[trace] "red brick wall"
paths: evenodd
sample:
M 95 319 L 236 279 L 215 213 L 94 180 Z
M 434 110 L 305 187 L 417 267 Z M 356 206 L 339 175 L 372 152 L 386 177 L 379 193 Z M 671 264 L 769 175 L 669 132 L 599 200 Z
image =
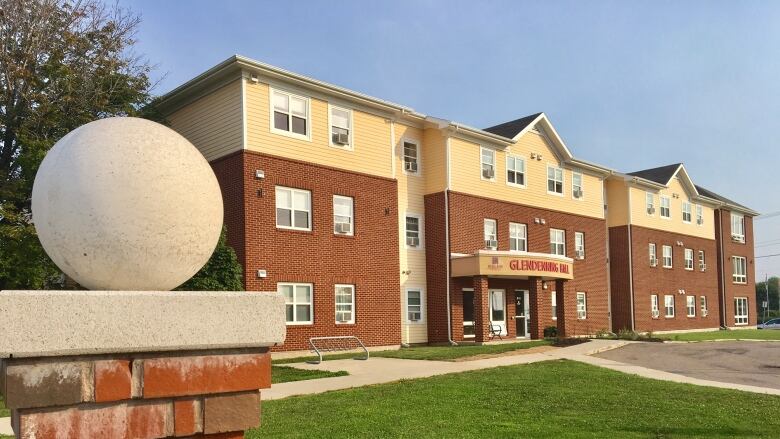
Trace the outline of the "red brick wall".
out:
M 630 275 L 628 225 L 609 228 L 610 267 L 611 299 L 613 331 L 632 328 L 631 314 L 632 310 L 630 299 L 631 286 Z
M 631 229 L 635 322 L 635 329 L 642 331 L 659 331 L 715 328 L 719 326 L 719 309 L 716 258 L 716 240 L 700 238 L 631 225 Z M 672 245 L 673 259 L 673 269 L 662 268 L 662 245 Z M 675 318 L 665 318 L 663 296 L 669 294 L 675 297 Z M 696 295 L 696 317 L 686 317 L 686 295 Z M 694 250 L 694 271 L 684 270 L 684 250 L 687 248 Z M 657 319 L 651 318 L 651 294 L 658 294 L 660 315 Z M 651 242 L 655 243 L 658 262 L 657 267 L 650 267 L 648 246 Z M 702 295 L 707 296 L 708 308 L 708 317 L 701 317 L 699 300 Z M 699 271 L 698 256 L 699 250 L 704 250 L 707 267 L 705 272 Z M 685 290 L 686 294 L 679 294 L 680 289 Z M 682 242 L 684 246 L 677 246 L 678 241 Z
M 725 289 L 725 325 L 731 327 L 735 326 L 735 312 L 734 297 L 748 297 L 748 315 L 749 325 L 757 325 L 756 297 L 755 288 L 756 278 L 754 256 L 753 218 L 745 215 L 745 243 L 733 242 L 731 238 L 731 211 L 719 209 L 715 213 L 716 223 L 716 233 L 719 233 L 716 221 L 720 221 L 720 225 L 723 235 L 723 253 L 724 259 L 722 264 L 718 264 L 723 270 L 723 278 Z M 739 256 L 747 258 L 747 284 L 735 284 L 732 279 L 733 267 L 732 256 Z
M 220 183 L 243 179 L 243 198 L 238 190 L 223 190 L 230 242 L 244 241 L 245 287 L 251 291 L 276 291 L 278 282 L 313 283 L 314 323 L 310 325 L 288 325 L 284 351 L 308 348 L 308 338 L 318 336 L 356 335 L 367 345 L 391 345 L 400 343 L 400 275 L 398 241 L 397 186 L 396 181 L 245 151 L 213 164 Z M 277 229 L 275 225 L 275 189 L 276 185 L 309 190 L 312 196 L 312 232 Z M 333 198 L 335 194 L 354 197 L 354 236 L 340 236 L 333 233 Z M 355 284 L 355 324 L 335 325 L 335 284 Z M 243 205 L 245 226 L 242 237 L 235 236 L 242 231 L 230 222 L 241 223 L 234 217 L 239 205 Z M 265 179 L 255 179 L 255 170 L 265 171 Z M 267 270 L 267 278 L 257 278 L 257 269 Z M 243 162 L 243 170 L 238 169 L 233 160 Z
M 426 195 L 424 200 L 425 206 L 425 241 L 427 280 L 427 313 L 428 339 L 429 343 L 440 343 L 448 341 L 446 292 L 447 284 L 447 267 L 449 263 L 449 259 L 446 253 L 445 218 L 445 197 L 443 192 L 439 193 Z M 461 319 L 462 323 L 462 299 L 461 301 Z
M 244 197 L 244 154 L 236 153 L 218 159 L 210 163 L 218 180 L 223 198 L 224 218 L 224 224 L 227 229 L 227 242 L 235 251 L 240 263 L 245 267 L 245 242 L 244 238 L 245 228 L 245 205 L 242 201 Z M 246 286 L 246 270 L 244 270 L 245 284 Z

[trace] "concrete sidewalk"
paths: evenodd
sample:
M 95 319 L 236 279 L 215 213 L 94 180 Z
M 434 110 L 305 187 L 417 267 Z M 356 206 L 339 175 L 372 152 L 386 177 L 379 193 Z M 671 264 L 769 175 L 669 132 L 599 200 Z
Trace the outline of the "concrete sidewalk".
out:
M 273 400 L 297 395 L 316 394 L 330 391 L 398 381 L 404 379 L 413 379 L 504 366 L 524 364 L 559 359 L 568 359 L 648 378 L 669 381 L 776 395 L 780 395 L 780 389 L 776 389 L 699 379 L 619 362 L 592 356 L 597 353 L 617 348 L 633 342 L 616 340 L 591 340 L 590 342 L 541 353 L 515 355 L 460 362 L 429 361 L 374 357 L 367 361 L 351 360 L 337 360 L 325 361 L 319 365 L 300 363 L 284 365 L 303 369 L 337 371 L 348 371 L 349 376 L 318 379 L 277 384 L 270 389 L 262 391 L 262 400 Z

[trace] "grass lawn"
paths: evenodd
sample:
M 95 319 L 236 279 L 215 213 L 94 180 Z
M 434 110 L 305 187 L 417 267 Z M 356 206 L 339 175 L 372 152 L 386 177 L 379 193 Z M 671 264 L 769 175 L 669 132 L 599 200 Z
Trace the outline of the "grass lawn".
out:
M 780 340 L 780 330 L 735 329 L 737 330 L 722 330 L 706 332 L 673 333 L 658 335 L 665 339 L 677 341 L 700 341 L 724 339 L 738 340 L 741 339 L 764 340 Z
M 400 358 L 405 359 L 451 361 L 462 358 L 486 354 L 497 354 L 551 344 L 553 342 L 546 340 L 535 340 L 523 342 L 499 344 L 444 346 L 424 346 L 404 348 L 393 350 L 371 352 L 370 357 Z M 323 356 L 325 360 L 343 359 L 355 358 L 363 353 L 343 353 Z M 300 362 L 316 359 L 316 357 L 297 357 L 286 359 L 274 360 L 272 364 L 280 364 Z
M 277 437 L 329 438 L 334 437 L 567 437 L 671 438 L 684 437 L 715 438 L 751 437 L 761 438 L 776 437 L 780 429 L 780 418 L 766 414 L 780 412 L 780 397 L 652 380 L 570 361 L 548 361 L 532 364 L 497 368 L 312 395 L 263 402 L 263 424 L 261 428 L 247 432 L 246 438 Z
M 335 372 L 315 370 L 305 370 L 282 366 L 273 365 L 272 368 L 272 384 L 296 381 L 343 376 L 348 375 L 347 371 L 339 371 Z
M 7 409 L 4 403 L 4 399 L 0 395 L 0 417 L 9 417 L 10 415 L 10 410 Z

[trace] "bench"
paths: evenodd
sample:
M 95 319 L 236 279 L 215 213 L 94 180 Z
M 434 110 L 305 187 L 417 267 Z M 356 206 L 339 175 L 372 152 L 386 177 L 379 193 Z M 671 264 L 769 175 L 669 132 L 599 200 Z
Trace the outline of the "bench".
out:
M 310 350 L 318 356 L 318 360 L 309 361 L 310 364 L 320 364 L 323 360 L 323 352 L 328 353 L 332 352 L 347 351 L 362 349 L 366 355 L 353 358 L 359 360 L 369 360 L 369 352 L 365 346 L 359 338 L 355 336 L 332 336 L 330 337 L 313 337 L 309 339 Z
M 499 340 L 503 340 L 501 334 L 501 326 L 497 324 L 488 323 L 489 335 L 489 339 L 491 340 L 497 336 Z

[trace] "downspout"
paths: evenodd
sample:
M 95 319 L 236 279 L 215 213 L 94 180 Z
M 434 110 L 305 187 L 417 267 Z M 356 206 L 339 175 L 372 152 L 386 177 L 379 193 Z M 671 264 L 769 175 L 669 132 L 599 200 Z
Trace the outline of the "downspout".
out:
M 723 210 L 718 208 L 718 222 L 719 238 L 720 266 L 719 268 L 721 280 L 720 284 L 721 302 L 722 306 L 721 307 L 722 327 L 727 328 L 727 315 L 726 308 L 727 310 L 725 275 L 725 256 L 723 246 L 724 239 L 722 226 L 723 220 Z
M 458 344 L 452 339 L 451 305 L 451 299 L 450 295 L 451 289 L 451 265 L 450 242 L 449 203 L 449 198 L 448 194 L 450 189 L 451 178 L 450 165 L 450 137 L 448 136 L 445 144 L 446 174 L 447 184 L 444 192 L 445 216 L 445 249 L 447 262 L 446 263 L 446 297 L 447 319 L 448 341 L 450 345 L 455 346 Z
M 606 268 L 607 274 L 607 295 L 609 322 L 609 327 L 608 329 L 611 333 L 613 329 L 613 316 L 611 304 L 611 256 L 610 251 L 609 228 L 608 217 L 609 209 L 607 200 L 606 187 L 606 177 L 602 181 L 602 197 L 606 236 L 606 246 L 607 264 Z
M 631 228 L 632 217 L 631 192 L 631 187 L 627 185 L 628 203 L 628 223 L 627 227 L 628 235 L 628 247 L 629 251 L 628 255 L 629 271 L 629 289 L 630 313 L 631 331 L 635 330 L 635 320 L 634 297 L 633 270 L 632 253 L 633 255 L 633 246 Z

